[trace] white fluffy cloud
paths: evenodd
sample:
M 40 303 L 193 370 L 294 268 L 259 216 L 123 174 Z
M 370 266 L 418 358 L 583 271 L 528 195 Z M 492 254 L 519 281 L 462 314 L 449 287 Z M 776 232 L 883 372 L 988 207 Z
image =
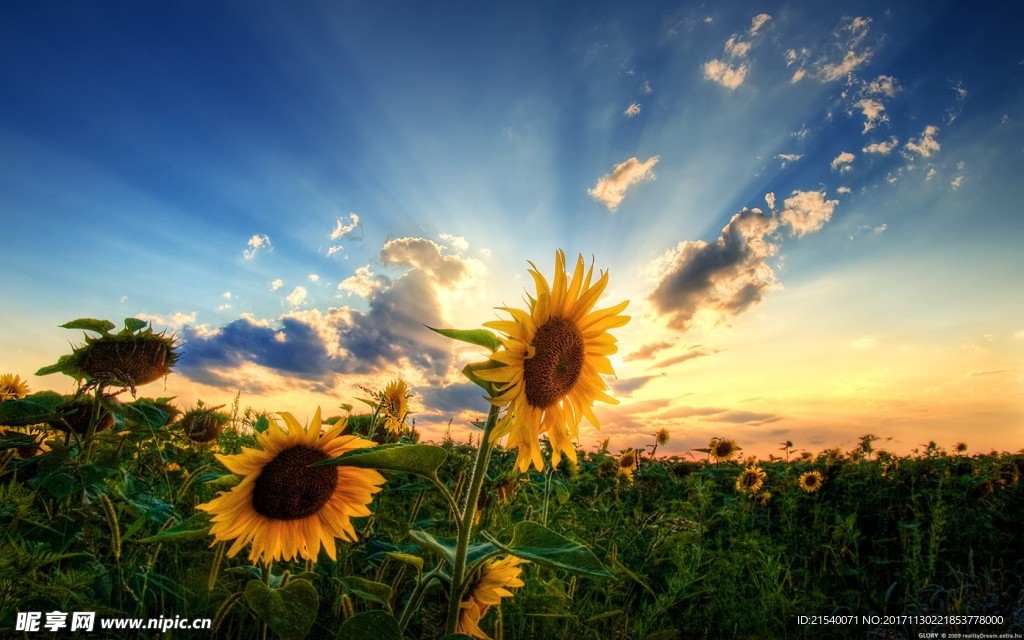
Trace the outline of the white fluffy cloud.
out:
M 357 230 L 361 230 L 360 223 L 360 218 L 357 213 L 351 212 L 348 217 L 340 216 L 337 218 L 335 226 L 330 233 L 329 236 L 332 241 L 337 241 L 347 237 L 353 240 L 353 235 Z M 328 248 L 327 253 L 328 256 L 332 255 L 337 252 L 343 250 L 343 245 L 335 244 Z
M 624 112 L 627 117 L 632 118 L 636 116 L 641 112 L 642 108 L 640 104 L 634 102 L 629 105 Z
M 260 249 L 272 250 L 271 242 L 268 236 L 264 234 L 254 234 L 247 242 L 248 249 L 243 250 L 243 259 L 250 260 L 254 259 Z
M 306 287 L 299 286 L 294 288 L 292 292 L 285 298 L 293 307 L 301 305 L 305 300 L 308 293 Z
M 854 105 L 859 108 L 865 118 L 863 133 L 867 133 L 876 127 L 880 123 L 888 122 L 889 119 L 885 112 L 885 106 L 880 102 L 874 99 L 868 98 L 863 98 Z
M 852 164 L 855 159 L 855 155 L 852 153 L 843 151 L 831 162 L 831 170 L 836 170 L 842 173 L 852 169 Z
M 783 211 L 779 216 L 783 223 L 789 225 L 794 235 L 800 236 L 819 230 L 830 220 L 835 208 L 838 204 L 838 200 L 825 200 L 825 191 L 794 191 L 792 195 L 783 202 Z
M 270 283 L 270 287 L 271 291 L 275 291 L 283 287 L 284 283 L 282 279 L 279 278 L 274 280 Z
M 655 176 L 653 169 L 660 159 L 660 156 L 652 156 L 642 163 L 634 156 L 616 166 L 611 173 L 600 178 L 593 189 L 588 190 L 588 194 L 596 200 L 605 204 L 609 210 L 615 211 L 625 196 L 626 192 L 633 184 L 645 180 L 653 180 Z
M 712 59 L 704 64 L 703 70 L 705 79 L 713 81 L 728 89 L 735 89 L 742 85 L 749 69 L 749 65 L 742 63 L 735 67 L 718 59 Z
M 898 145 L 898 139 L 893 135 L 888 141 L 872 143 L 862 148 L 862 152 L 874 154 L 887 155 L 893 151 Z
M 350 296 L 357 296 L 369 299 L 374 296 L 379 289 L 387 284 L 387 279 L 381 276 L 377 276 L 373 274 L 369 265 L 357 268 L 355 274 L 343 280 L 337 285 L 337 289 L 346 293 Z

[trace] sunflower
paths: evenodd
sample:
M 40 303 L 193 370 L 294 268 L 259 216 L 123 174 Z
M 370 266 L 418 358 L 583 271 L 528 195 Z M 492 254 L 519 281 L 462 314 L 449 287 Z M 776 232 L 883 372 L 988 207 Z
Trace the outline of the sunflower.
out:
M 8 373 L 0 375 L 0 402 L 12 399 L 19 399 L 24 397 L 29 393 L 29 388 L 26 381 L 22 380 L 18 375 Z
M 734 439 L 716 437 L 711 439 L 709 445 L 710 453 L 717 463 L 730 460 L 740 449 Z
M 528 297 L 528 310 L 500 307 L 512 316 L 512 320 L 486 322 L 486 326 L 505 334 L 503 346 L 490 357 L 503 366 L 477 371 L 478 376 L 497 385 L 497 394 L 490 402 L 509 408 L 492 433 L 492 440 L 509 435 L 507 446 L 518 449 L 517 468 L 524 473 L 531 465 L 543 471 L 544 462 L 538 442 L 539 435 L 547 433 L 552 446 L 552 466 L 557 466 L 563 454 L 573 461 L 577 459 L 572 439 L 577 438 L 580 421 L 584 416 L 595 427 L 601 426 L 591 407 L 596 400 L 612 404 L 619 402 L 605 393 L 608 388 L 600 374 L 614 375 L 608 356 L 617 352 L 616 340 L 607 330 L 625 325 L 630 318 L 619 314 L 628 304 L 628 300 L 606 309 L 592 310 L 608 282 L 608 274 L 604 271 L 592 285 L 593 267 L 586 271 L 580 255 L 571 278 L 567 275 L 565 254 L 560 249 L 556 254 L 554 281 L 552 287 L 532 262 L 530 271 L 537 288 L 537 298 Z
M 655 441 L 658 446 L 662 446 L 668 443 L 671 435 L 669 430 L 666 428 L 662 428 L 656 433 L 655 437 Z
M 481 639 L 490 639 L 480 628 L 479 624 L 491 606 L 499 605 L 502 597 L 512 597 L 513 593 L 508 589 L 525 586 L 521 577 L 522 569 L 518 566 L 526 561 L 514 556 L 509 556 L 503 559 L 489 562 L 485 567 L 481 575 L 470 590 L 468 598 L 462 602 L 457 632 Z
M 198 407 L 185 413 L 179 422 L 180 427 L 189 439 L 197 443 L 205 443 L 215 440 L 223 431 L 224 426 L 229 420 L 228 415 L 215 411 L 224 405 L 213 407 Z
M 753 497 L 763 506 L 767 505 L 770 501 L 772 497 L 771 491 L 765 491 L 760 493 Z
M 760 490 L 764 483 L 766 476 L 765 471 L 755 465 L 751 465 L 744 470 L 737 479 L 735 485 L 736 490 L 742 493 L 752 496 Z
M 632 450 L 628 450 L 622 454 L 618 460 L 618 471 L 619 477 L 628 482 L 632 482 L 634 473 L 638 470 L 638 458 L 636 452 Z
M 822 486 L 824 478 L 820 471 L 815 470 L 813 471 L 805 472 L 799 479 L 799 484 L 802 489 L 807 492 L 810 493 L 817 491 Z
M 395 436 L 399 434 L 409 412 L 407 399 L 410 395 L 406 383 L 399 378 L 389 383 L 380 394 L 380 406 L 384 420 L 384 425 L 387 431 Z
M 336 559 L 335 537 L 354 542 L 357 536 L 349 518 L 371 515 L 368 505 L 385 480 L 376 470 L 350 467 L 310 467 L 314 463 L 338 456 L 350 450 L 375 446 L 373 442 L 351 435 L 341 436 L 346 424 L 342 420 L 321 434 L 321 415 L 319 407 L 311 422 L 304 429 L 290 413 L 280 412 L 284 427 L 279 424 L 256 436 L 257 448 L 244 448 L 240 454 L 216 456 L 231 472 L 244 476 L 238 486 L 197 508 L 212 514 L 214 542 L 235 540 L 227 555 L 232 558 L 248 543 L 253 543 L 248 557 L 251 561 L 301 558 L 316 561 L 322 544 L 331 560 Z

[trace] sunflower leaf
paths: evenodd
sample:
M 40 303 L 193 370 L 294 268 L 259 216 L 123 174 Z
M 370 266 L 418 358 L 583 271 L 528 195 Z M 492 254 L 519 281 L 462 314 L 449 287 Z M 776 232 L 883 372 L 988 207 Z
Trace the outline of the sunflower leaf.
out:
M 211 523 L 206 513 L 199 512 L 179 524 L 154 535 L 138 540 L 139 543 L 172 542 L 190 541 L 202 539 L 208 536 Z
M 393 616 L 386 612 L 378 610 L 373 610 L 359 613 L 346 620 L 340 627 L 336 636 L 336 640 L 360 640 L 364 638 L 375 638 L 381 640 L 398 640 L 402 637 L 398 622 Z
M 0 403 L 0 424 L 8 426 L 23 426 L 41 423 L 56 417 L 58 408 L 66 402 L 63 396 L 49 391 L 45 391 L 29 395 L 23 398 L 8 400 Z
M 346 590 L 364 599 L 383 605 L 390 611 L 391 607 L 390 602 L 392 595 L 392 589 L 389 585 L 372 581 L 356 576 L 347 576 L 340 579 L 341 583 Z
M 319 606 L 319 593 L 310 581 L 303 579 L 292 580 L 285 587 L 273 588 L 254 578 L 246 584 L 244 595 L 246 602 L 280 639 L 298 640 L 306 637 L 314 624 Z
M 147 321 L 132 317 L 124 319 L 125 332 L 130 333 L 134 333 L 147 327 L 149 323 Z
M 72 329 L 80 329 L 94 332 L 103 335 L 108 335 L 111 330 L 115 328 L 114 324 L 107 320 L 103 320 L 88 318 L 80 318 L 60 325 L 61 328 Z
M 463 368 L 462 372 L 470 381 L 484 389 L 491 397 L 495 396 L 494 383 L 485 380 L 477 375 L 477 371 L 492 369 L 505 366 L 504 364 L 491 360 L 482 362 L 470 363 Z
M 492 542 L 495 546 L 509 554 L 545 565 L 602 577 L 612 576 L 587 546 L 570 540 L 559 534 L 539 524 L 528 521 L 522 521 L 515 526 L 511 542 L 505 546 L 485 531 L 481 531 L 481 535 Z
M 493 353 L 501 347 L 501 343 L 496 335 L 485 329 L 464 330 L 448 329 L 440 329 L 427 326 L 427 328 L 439 334 L 452 339 L 487 348 Z
M 435 536 L 423 530 L 410 530 L 410 536 L 419 543 L 441 555 L 449 565 L 454 566 L 457 543 L 457 539 Z M 467 566 L 471 566 L 477 561 L 498 551 L 497 547 L 490 542 L 469 544 L 466 562 Z
M 437 471 L 447 458 L 447 452 L 441 447 L 431 445 L 409 444 L 394 444 L 354 450 L 345 453 L 340 456 L 322 461 L 310 466 L 345 466 L 412 473 L 434 479 Z

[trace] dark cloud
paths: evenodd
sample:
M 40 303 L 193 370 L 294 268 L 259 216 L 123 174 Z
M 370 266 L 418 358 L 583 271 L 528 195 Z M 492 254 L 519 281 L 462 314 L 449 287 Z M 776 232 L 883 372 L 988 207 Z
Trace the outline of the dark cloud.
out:
M 612 381 L 611 385 L 616 395 L 626 396 L 630 396 L 636 391 L 644 386 L 651 380 L 660 376 L 641 376 L 624 379 L 619 379 Z
M 461 412 L 468 409 L 471 411 L 476 410 L 480 415 L 481 420 L 485 419 L 490 406 L 485 397 L 485 393 L 482 388 L 471 382 L 451 384 L 447 386 L 433 385 L 417 390 L 427 411 L 448 418 L 454 417 Z
M 773 414 L 742 411 L 727 411 L 708 417 L 709 420 L 719 422 L 725 422 L 757 426 L 774 422 L 782 419 L 781 417 Z
M 706 348 L 699 346 L 691 347 L 689 351 L 683 354 L 665 359 L 653 365 L 650 369 L 664 368 L 670 366 L 693 359 L 710 355 L 720 352 L 722 350 L 710 349 Z
M 661 341 L 644 345 L 630 354 L 623 357 L 623 361 L 628 361 L 648 359 L 657 353 L 674 345 L 676 343 L 669 341 Z

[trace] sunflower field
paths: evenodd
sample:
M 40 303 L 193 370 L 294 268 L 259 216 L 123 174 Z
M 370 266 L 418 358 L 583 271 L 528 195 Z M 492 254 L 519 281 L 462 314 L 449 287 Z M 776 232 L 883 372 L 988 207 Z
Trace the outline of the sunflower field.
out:
M 612 330 L 628 322 L 625 302 L 597 309 L 609 275 L 585 269 L 581 257 L 571 270 L 559 251 L 553 280 L 531 269 L 537 289 L 524 309 L 504 308 L 510 318 L 468 330 L 436 329 L 441 335 L 479 347 L 482 357 L 463 370 L 490 398 L 487 419 L 468 442 L 423 442 L 407 407 L 412 390 L 401 380 L 364 391 L 365 412 L 344 404 L 301 423 L 291 414 L 240 406 L 179 406 L 173 398 L 146 398 L 144 386 L 169 374 L 186 346 L 132 317 L 119 329 L 107 320 L 77 319 L 62 326 L 85 332 L 85 343 L 36 373 L 69 375 L 78 382 L 75 394 L 32 391 L 16 373 L 0 375 L 0 633 L 15 638 L 478 638 L 916 638 L 928 633 L 1024 634 L 1024 454 L 969 454 L 963 442 L 948 452 L 933 443 L 913 457 L 876 451 L 870 434 L 853 450 L 794 455 L 790 441 L 771 460 L 743 459 L 736 439 L 725 434 L 685 457 L 656 455 L 671 435 L 659 430 L 642 450 L 579 449 L 576 443 L 582 418 L 598 427 L 593 402 L 614 403 L 601 376 L 613 374 L 608 356 L 616 351 Z

